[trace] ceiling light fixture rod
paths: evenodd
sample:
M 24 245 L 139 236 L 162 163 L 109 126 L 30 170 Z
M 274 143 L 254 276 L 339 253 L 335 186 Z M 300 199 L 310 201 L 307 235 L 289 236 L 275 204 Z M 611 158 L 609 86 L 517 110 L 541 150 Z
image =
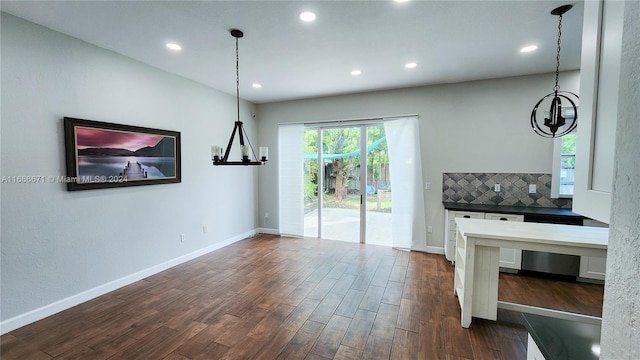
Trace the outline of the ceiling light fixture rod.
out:
M 233 28 L 230 32 L 235 39 L 236 61 L 236 89 L 237 111 L 237 121 L 240 122 L 240 107 L 239 102 L 240 104 L 239 89 L 239 52 L 238 39 L 244 36 L 242 31 Z

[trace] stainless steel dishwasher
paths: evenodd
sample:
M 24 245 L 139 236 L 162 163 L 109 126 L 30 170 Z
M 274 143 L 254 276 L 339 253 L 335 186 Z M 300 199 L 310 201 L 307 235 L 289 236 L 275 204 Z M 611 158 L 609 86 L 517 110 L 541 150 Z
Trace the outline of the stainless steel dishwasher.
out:
M 521 269 L 525 271 L 531 271 L 543 273 L 576 277 L 579 276 L 580 262 L 580 256 L 534 251 L 522 250 L 522 263 Z M 529 214 L 524 216 L 524 222 L 531 222 L 561 224 L 582 226 L 583 217 L 573 217 L 546 215 Z

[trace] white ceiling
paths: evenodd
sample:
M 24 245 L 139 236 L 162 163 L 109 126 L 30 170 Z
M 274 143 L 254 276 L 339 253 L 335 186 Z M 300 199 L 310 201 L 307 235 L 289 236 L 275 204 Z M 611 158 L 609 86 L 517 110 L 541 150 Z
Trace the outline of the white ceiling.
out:
M 558 17 L 549 14 L 555 7 L 568 3 L 576 5 L 563 17 L 561 70 L 579 69 L 583 5 L 582 1 L 411 1 L 404 3 L 389 1 L 1 1 L 3 11 L 170 72 L 235 95 L 235 41 L 228 32 L 232 27 L 243 30 L 246 36 L 240 40 L 240 97 L 257 103 L 425 85 L 550 72 L 554 72 Z M 298 18 L 298 13 L 310 9 L 318 15 L 314 23 L 303 23 Z M 163 46 L 168 40 L 180 43 L 184 49 L 179 53 L 171 52 Z M 521 55 L 518 50 L 529 43 L 540 46 L 536 52 Z M 417 62 L 418 66 L 412 70 L 403 68 L 406 62 Z M 354 68 L 363 71 L 360 76 L 349 75 Z M 250 86 L 255 82 L 263 84 L 259 90 Z

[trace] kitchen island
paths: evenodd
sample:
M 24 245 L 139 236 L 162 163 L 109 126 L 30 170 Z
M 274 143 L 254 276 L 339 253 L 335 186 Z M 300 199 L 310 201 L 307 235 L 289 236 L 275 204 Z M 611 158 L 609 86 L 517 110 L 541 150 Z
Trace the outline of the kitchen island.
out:
M 454 292 L 458 297 L 461 309 L 461 325 L 466 328 L 470 327 L 472 316 L 490 320 L 497 320 L 497 307 L 510 310 L 568 319 L 580 319 L 587 322 L 598 323 L 600 318 L 560 311 L 498 301 L 499 260 L 501 247 L 573 255 L 606 257 L 609 230 L 605 228 L 583 227 L 555 224 L 512 222 L 507 222 L 496 220 L 486 220 L 459 218 L 455 220 L 457 228 L 456 243 L 456 254 L 454 284 Z

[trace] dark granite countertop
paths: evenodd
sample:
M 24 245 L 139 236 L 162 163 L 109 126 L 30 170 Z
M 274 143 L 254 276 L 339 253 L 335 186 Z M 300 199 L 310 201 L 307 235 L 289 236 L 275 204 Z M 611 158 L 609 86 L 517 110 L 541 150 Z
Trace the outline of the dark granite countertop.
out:
M 546 360 L 567 359 L 577 359 L 581 360 L 598 359 L 600 355 L 595 353 L 592 347 L 596 346 L 599 353 L 601 326 L 592 324 L 537 315 L 529 314 L 522 314 L 525 326 Z
M 492 205 L 468 204 L 464 204 L 448 202 L 443 202 L 444 207 L 448 210 L 467 211 L 484 212 L 529 215 L 546 215 L 561 216 L 578 217 L 585 218 L 581 215 L 573 212 L 569 209 L 535 207 L 512 206 Z

